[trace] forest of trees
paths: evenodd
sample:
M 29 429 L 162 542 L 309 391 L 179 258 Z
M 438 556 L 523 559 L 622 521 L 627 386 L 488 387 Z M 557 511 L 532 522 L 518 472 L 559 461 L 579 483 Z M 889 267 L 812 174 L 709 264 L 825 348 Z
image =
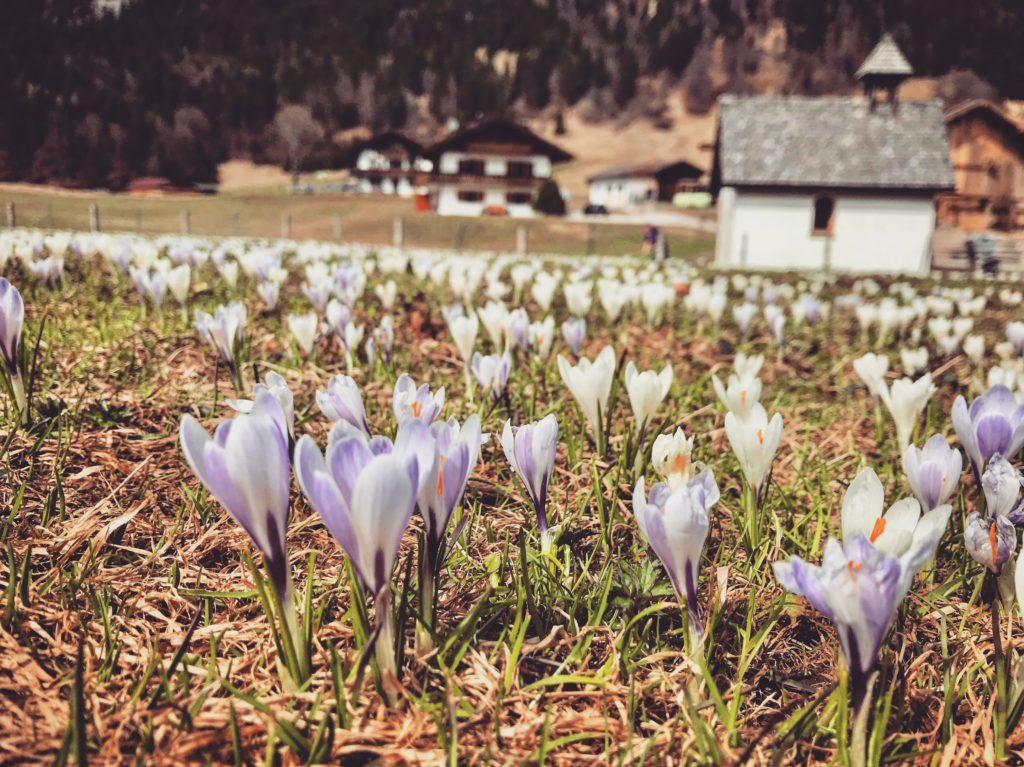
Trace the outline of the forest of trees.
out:
M 1017 55 L 1024 36 L 1024 4 L 1018 0 L 524 0 L 295 0 L 277 3 L 246 0 L 124 0 L 119 13 L 96 11 L 95 0 L 4 0 L 0 36 L 0 180 L 56 181 L 67 185 L 120 188 L 139 175 L 160 175 L 178 184 L 216 181 L 216 163 L 231 156 L 278 162 L 287 168 L 339 166 L 351 153 L 332 138 L 350 127 L 438 131 L 451 117 L 465 122 L 501 112 L 524 115 L 586 103 L 593 119 L 607 118 L 644 97 L 643 80 L 682 83 L 690 109 L 708 110 L 721 88 L 710 83 L 713 49 L 727 75 L 726 90 L 746 91 L 759 66 L 758 36 L 776 21 L 786 28 L 789 92 L 842 92 L 851 86 L 852 73 L 885 28 L 892 32 L 920 74 L 940 75 L 952 70 L 972 70 L 1005 97 L 1024 97 L 1024 58 Z M 295 131 L 313 143 L 296 152 Z

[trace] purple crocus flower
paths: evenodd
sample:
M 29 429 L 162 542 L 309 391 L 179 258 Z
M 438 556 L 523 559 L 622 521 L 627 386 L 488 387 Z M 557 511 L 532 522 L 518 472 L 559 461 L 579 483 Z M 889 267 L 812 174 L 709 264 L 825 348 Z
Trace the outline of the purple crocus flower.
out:
M 269 312 L 276 308 L 279 299 L 280 291 L 280 285 L 276 281 L 268 280 L 264 280 L 259 283 L 257 287 L 257 293 Z
M 432 393 L 428 384 L 424 383 L 417 387 L 415 381 L 408 375 L 403 373 L 396 382 L 394 387 L 392 401 L 393 410 L 397 421 L 401 424 L 405 419 L 412 418 L 429 425 L 436 419 L 445 403 L 445 390 L 442 386 Z
M 382 355 L 385 365 L 390 365 L 395 335 L 392 317 L 390 315 L 383 318 L 377 328 L 373 331 L 370 341 L 374 341 L 373 346 L 375 350 L 379 349 Z M 369 367 L 373 367 L 372 361 Z
M 268 389 L 256 392 L 251 412 L 220 423 L 212 438 L 190 414 L 183 415 L 180 427 L 180 440 L 183 453 L 190 467 L 210 493 L 217 498 L 231 516 L 248 534 L 263 556 L 278 592 L 285 604 L 291 601 L 291 582 L 286 550 L 286 533 L 289 511 L 290 470 L 287 433 L 283 427 L 287 420 L 278 401 Z
M 370 434 L 361 393 L 358 384 L 348 375 L 336 375 L 329 380 L 326 390 L 318 390 L 315 396 L 316 402 L 322 413 L 333 422 L 345 422 L 350 424 L 368 438 Z
M 159 271 L 148 271 L 132 267 L 129 271 L 134 284 L 143 301 L 149 300 L 154 306 L 159 313 L 168 287 L 167 277 Z
M 517 347 L 524 351 L 528 349 L 529 343 L 529 328 L 530 322 L 528 314 L 524 309 L 520 307 L 510 312 L 506 321 L 505 331 L 507 347 Z
M 350 309 L 336 299 L 331 299 L 326 308 L 326 319 L 329 327 L 335 334 L 343 346 L 346 344 L 345 334 L 345 330 L 351 319 L 352 315 Z
M 362 583 L 372 595 L 379 598 L 388 586 L 402 537 L 412 516 L 418 491 L 420 468 L 414 450 L 381 449 L 385 443 L 378 443 L 379 452 L 373 451 L 368 440 L 355 433 L 329 443 L 325 458 L 309 435 L 302 436 L 295 447 L 296 475 L 301 489 L 312 507 L 321 515 L 327 528 L 349 557 Z
M 534 506 L 541 538 L 542 551 L 546 552 L 550 550 L 552 542 L 546 514 L 547 491 L 556 455 L 558 435 L 558 423 L 553 413 L 536 422 L 514 428 L 507 419 L 502 433 L 501 444 L 507 459 L 515 472 L 523 482 Z
M 332 294 L 333 286 L 328 282 L 320 282 L 310 283 L 308 282 L 303 284 L 302 288 L 303 292 L 310 301 L 318 314 L 324 314 Z
M 563 338 L 574 356 L 579 357 L 581 347 L 586 334 L 586 320 L 583 318 L 570 318 L 563 322 L 561 327 Z
M 24 322 L 24 304 L 20 292 L 7 279 L 0 277 L 0 354 L 9 374 L 13 378 L 18 376 L 18 361 L 20 338 Z
M 957 396 L 952 409 L 952 419 L 955 430 L 973 467 L 976 477 L 980 479 L 987 461 L 996 453 L 1011 459 L 1024 447 L 1024 405 L 1019 405 L 1011 391 L 1003 386 L 993 386 L 972 402 L 969 409 L 963 396 Z
M 481 388 L 488 389 L 495 400 L 500 399 L 505 390 L 511 367 L 511 355 L 507 352 L 501 355 L 482 355 L 478 351 L 473 355 L 470 367 Z
M 18 363 L 20 340 L 24 322 L 24 304 L 20 292 L 5 278 L 0 277 L 0 358 L 8 375 L 18 411 L 21 415 L 21 421 L 27 423 L 29 414 L 26 394 Z
M 904 467 L 910 487 L 921 505 L 923 511 L 927 512 L 947 503 L 956 490 L 963 467 L 962 453 L 950 446 L 942 435 L 936 434 L 929 438 L 922 449 L 910 444 L 904 454 Z
M 701 555 L 710 528 L 709 511 L 719 501 L 719 490 L 711 469 L 706 469 L 673 491 L 667 484 L 659 482 L 651 486 L 649 494 L 645 494 L 645 481 L 641 475 L 633 494 L 633 509 L 640 532 L 658 556 L 668 574 L 680 602 L 686 604 L 693 631 L 699 633 L 699 613 L 696 589 Z
M 932 557 L 945 530 L 952 508 L 944 506 L 923 515 L 913 533 L 913 539 L 908 549 L 898 557 L 875 548 L 863 534 L 857 534 L 843 544 L 833 538 L 828 539 L 821 566 L 812 565 L 797 557 L 773 564 L 776 577 L 784 588 L 807 599 L 812 605 L 834 623 L 838 632 L 843 656 L 850 672 L 854 708 L 858 710 L 865 696 L 868 680 L 877 663 L 877 656 L 898 607 L 908 591 L 918 570 Z
M 294 397 L 285 379 L 278 373 L 271 371 L 266 374 L 266 383 L 257 383 L 254 387 L 254 396 L 263 390 L 272 394 L 279 403 L 284 419 L 282 426 L 290 438 L 294 439 L 294 423 L 295 419 L 294 404 Z M 251 413 L 256 400 L 240 399 L 228 399 L 225 403 L 238 413 Z
M 298 483 L 309 503 L 323 519 L 327 528 L 348 556 L 363 587 L 374 597 L 377 626 L 375 653 L 383 681 L 383 692 L 391 705 L 397 701 L 397 670 L 390 582 L 402 538 L 409 524 L 424 475 L 433 472 L 436 464 L 436 450 L 427 425 L 409 419 L 400 428 L 394 445 L 384 438 L 369 439 L 345 422 L 339 422 L 332 431 L 325 457 L 307 434 L 296 445 L 294 458 Z M 420 459 L 426 453 L 426 462 Z
M 418 497 L 419 511 L 424 521 L 424 556 L 421 586 L 426 611 L 431 611 L 434 603 L 434 584 L 443 551 L 443 537 L 453 514 L 464 494 L 469 476 L 477 464 L 482 440 L 480 418 L 474 413 L 461 426 L 455 418 L 433 423 L 430 430 L 436 449 L 436 464 L 430 480 L 420 486 Z M 433 614 L 426 614 L 429 624 L 433 625 Z

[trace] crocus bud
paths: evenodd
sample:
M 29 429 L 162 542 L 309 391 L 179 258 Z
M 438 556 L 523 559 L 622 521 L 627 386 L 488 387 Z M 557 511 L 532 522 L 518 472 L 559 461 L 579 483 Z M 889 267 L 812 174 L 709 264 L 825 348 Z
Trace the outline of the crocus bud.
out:
M 574 356 L 578 357 L 586 332 L 586 323 L 585 319 L 579 318 L 571 318 L 562 323 L 562 330 L 563 338 Z
M 287 319 L 289 329 L 299 347 L 305 356 L 309 356 L 312 352 L 317 337 L 318 320 L 316 314 L 310 313 L 300 315 L 290 314 Z
M 1021 492 L 1022 482 L 1021 474 L 999 453 L 992 456 L 982 477 L 982 485 L 986 501 L 986 516 L 991 517 L 1011 517 L 1019 508 L 1018 500 Z
M 638 372 L 635 364 L 631 360 L 627 365 L 625 372 L 625 382 L 638 433 L 653 418 L 662 402 L 667 395 L 672 383 L 673 374 L 671 365 L 666 365 L 659 374 L 652 371 Z
M 354 379 L 346 375 L 337 375 L 330 379 L 326 390 L 320 390 L 316 392 L 316 402 L 322 413 L 333 422 L 343 421 L 351 425 L 369 438 L 369 427 L 366 420 L 364 404 L 360 390 Z
M 924 447 L 920 449 L 913 445 L 908 446 L 904 454 L 904 466 L 910 486 L 925 512 L 929 511 L 948 502 L 958 485 L 963 466 L 962 456 L 958 450 L 950 447 L 943 436 L 937 434 L 928 439 Z

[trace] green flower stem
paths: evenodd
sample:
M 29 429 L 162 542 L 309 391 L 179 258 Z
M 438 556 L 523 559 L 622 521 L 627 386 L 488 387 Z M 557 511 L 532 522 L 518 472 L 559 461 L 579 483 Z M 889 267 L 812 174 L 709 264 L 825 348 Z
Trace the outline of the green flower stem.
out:
M 10 376 L 12 388 L 19 417 L 19 422 L 24 425 L 28 423 L 29 411 L 27 398 L 22 377 L 18 371 L 14 371 Z

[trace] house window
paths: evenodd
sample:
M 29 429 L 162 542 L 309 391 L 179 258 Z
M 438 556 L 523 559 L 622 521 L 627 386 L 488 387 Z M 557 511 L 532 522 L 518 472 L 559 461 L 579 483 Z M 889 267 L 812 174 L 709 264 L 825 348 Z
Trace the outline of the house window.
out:
M 528 192 L 508 192 L 506 195 L 506 203 L 519 205 L 526 204 L 530 204 L 532 201 L 532 195 Z
M 465 159 L 459 161 L 458 169 L 459 175 L 474 176 L 481 176 L 485 175 L 485 165 L 483 160 L 475 159 Z
M 512 178 L 532 178 L 534 174 L 533 171 L 533 165 L 531 162 L 517 161 L 511 161 L 507 163 L 507 177 Z
M 458 200 L 464 202 L 482 202 L 484 198 L 484 194 L 482 191 L 470 190 L 462 190 L 458 192 Z
M 814 198 L 813 221 L 813 229 L 812 234 L 821 235 L 831 234 L 833 229 L 835 202 L 835 198 L 827 195 L 819 195 Z

